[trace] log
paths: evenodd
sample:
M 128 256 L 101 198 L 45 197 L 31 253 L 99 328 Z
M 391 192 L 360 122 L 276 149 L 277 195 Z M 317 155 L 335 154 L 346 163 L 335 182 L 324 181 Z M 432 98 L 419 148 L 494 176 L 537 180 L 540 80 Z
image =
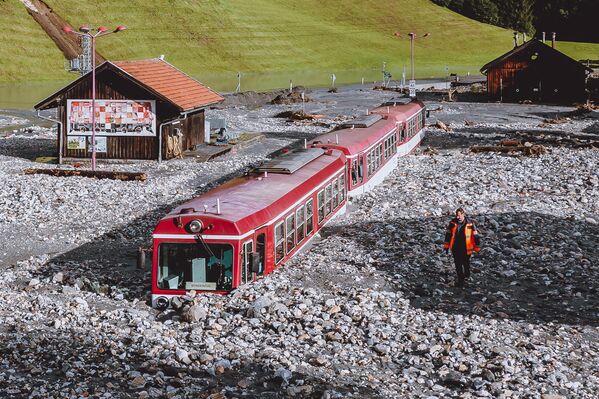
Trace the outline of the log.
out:
M 23 172 L 27 175 L 38 174 L 44 174 L 59 177 L 65 177 L 76 176 L 101 179 L 109 179 L 125 181 L 145 181 L 147 177 L 146 173 L 132 172 L 106 171 L 76 170 L 78 169 L 52 169 L 28 168 Z
M 522 146 L 522 142 L 520 140 L 512 139 L 505 139 L 500 142 L 501 147 L 502 146 Z
M 470 150 L 475 153 L 486 152 L 495 152 L 506 153 L 521 152 L 526 155 L 537 155 L 544 154 L 547 152 L 544 146 L 540 145 L 533 145 L 531 146 L 474 146 L 470 147 Z

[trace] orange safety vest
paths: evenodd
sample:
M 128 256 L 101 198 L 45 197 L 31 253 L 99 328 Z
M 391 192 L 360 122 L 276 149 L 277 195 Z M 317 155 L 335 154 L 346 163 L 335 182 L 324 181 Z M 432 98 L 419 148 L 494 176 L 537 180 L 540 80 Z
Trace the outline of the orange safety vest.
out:
M 471 222 L 467 222 L 464 227 L 465 231 L 465 235 L 466 251 L 467 255 L 470 255 L 474 252 L 480 252 L 480 246 L 476 244 L 476 241 L 474 235 L 474 224 Z M 444 243 L 444 249 L 449 249 L 453 247 L 454 242 L 457 229 L 457 224 L 452 220 L 449 227 L 451 230 L 451 237 L 449 241 Z

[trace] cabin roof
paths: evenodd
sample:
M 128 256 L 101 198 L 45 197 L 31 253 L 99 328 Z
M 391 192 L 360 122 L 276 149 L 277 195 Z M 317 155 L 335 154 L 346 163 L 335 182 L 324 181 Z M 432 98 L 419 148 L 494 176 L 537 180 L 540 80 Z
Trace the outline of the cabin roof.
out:
M 484 74 L 490 69 L 500 66 L 505 61 L 518 55 L 528 49 L 534 48 L 539 51 L 541 51 L 552 56 L 566 61 L 572 63 L 573 66 L 581 68 L 589 72 L 592 72 L 592 70 L 572 58 L 539 40 L 533 39 L 512 49 L 486 64 L 479 70 Z
M 175 106 L 180 112 L 184 112 L 202 108 L 221 102 L 225 99 L 214 91 L 162 59 L 152 59 L 129 61 L 106 61 L 96 68 L 96 75 L 106 69 L 111 69 L 120 73 L 124 78 L 128 79 L 167 102 Z M 59 98 L 66 92 L 84 80 L 91 79 L 91 71 L 90 71 L 35 105 L 35 109 L 46 109 L 58 106 Z

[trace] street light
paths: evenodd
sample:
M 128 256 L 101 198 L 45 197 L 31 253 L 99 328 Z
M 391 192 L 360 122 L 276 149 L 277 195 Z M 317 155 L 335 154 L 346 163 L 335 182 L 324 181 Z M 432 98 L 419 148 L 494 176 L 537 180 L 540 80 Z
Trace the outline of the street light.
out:
M 411 53 L 411 70 L 410 93 L 410 97 L 415 97 L 415 78 L 414 55 L 414 43 L 417 35 L 413 32 L 411 32 L 406 35 L 410 37 Z M 394 36 L 401 38 L 401 34 L 395 31 Z M 430 33 L 426 32 L 422 37 L 426 37 L 430 36 Z
M 117 33 L 126 29 L 126 27 L 122 25 L 117 26 L 112 32 L 107 27 L 101 26 L 96 29 L 94 34 L 93 31 L 95 30 L 86 25 L 84 25 L 79 28 L 79 32 L 75 31 L 71 26 L 63 26 L 63 32 L 80 36 L 88 36 L 91 40 L 92 66 L 92 134 L 91 138 L 92 144 L 92 160 L 91 165 L 92 171 L 96 171 L 96 146 L 95 135 L 96 131 L 95 114 L 96 84 L 95 81 L 95 71 L 96 67 L 95 56 L 95 39 L 101 36 L 105 36 L 112 33 Z

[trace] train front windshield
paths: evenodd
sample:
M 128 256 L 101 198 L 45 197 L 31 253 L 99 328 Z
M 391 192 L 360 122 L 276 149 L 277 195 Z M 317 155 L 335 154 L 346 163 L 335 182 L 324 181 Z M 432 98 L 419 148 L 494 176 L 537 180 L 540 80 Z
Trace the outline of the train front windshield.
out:
M 233 269 L 233 246 L 225 244 L 179 243 L 161 243 L 159 247 L 159 259 L 157 281 L 158 288 L 168 290 L 192 290 L 227 291 L 232 289 Z

